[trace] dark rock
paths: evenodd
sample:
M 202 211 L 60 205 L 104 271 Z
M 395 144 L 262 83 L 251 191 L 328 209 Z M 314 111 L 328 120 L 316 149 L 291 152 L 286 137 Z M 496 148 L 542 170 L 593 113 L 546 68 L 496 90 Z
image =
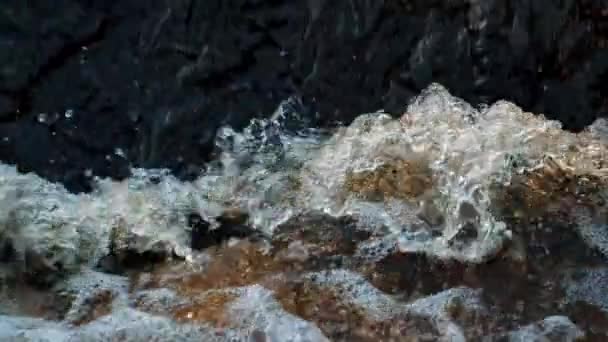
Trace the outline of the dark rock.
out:
M 97 269 L 103 272 L 114 274 L 120 274 L 124 272 L 124 271 L 117 258 L 113 253 L 102 257 L 99 261 L 97 265 Z
M 97 265 L 98 270 L 111 274 L 124 274 L 130 270 L 141 271 L 149 271 L 156 265 L 160 264 L 167 260 L 169 256 L 164 253 L 156 251 L 150 251 L 140 252 L 129 249 L 116 252 L 113 251 L 109 254 L 101 258 Z
M 14 101 L 8 96 L 0 94 L 0 120 L 9 117 L 15 112 L 16 108 Z
M 181 257 L 175 255 L 171 246 L 165 241 L 159 241 L 151 246 L 146 246 L 144 250 L 140 246 L 147 241 L 147 237 L 137 236 L 125 230 L 123 225 L 118 225 L 113 230 L 109 248 L 109 253 L 101 258 L 97 264 L 97 268 L 102 271 L 113 274 L 123 274 L 131 270 L 138 271 L 152 270 L 155 266 L 174 258 L 180 259 Z M 213 246 L 217 246 L 227 241 L 231 238 L 261 238 L 260 234 L 247 225 L 248 214 L 237 210 L 227 211 L 217 218 L 220 227 L 212 229 L 210 223 L 196 213 L 191 213 L 187 218 L 191 236 L 190 247 L 195 250 L 202 250 Z
M 9 271 L 10 278 L 20 281 L 38 289 L 47 289 L 58 281 L 63 279 L 68 273 L 60 261 L 55 261 L 50 257 L 28 248 L 24 250 L 17 250 L 15 246 L 19 246 L 19 242 L 16 243 L 14 239 L 0 236 L 0 266 Z
M 578 130 L 608 112 L 608 27 L 606 23 L 608 4 L 605 0 L 562 1 L 552 0 L 424 1 L 420 0 L 290 1 L 221 0 L 135 1 L 30 1 L 6 0 L 0 14 L 0 160 L 17 165 L 21 171 L 34 171 L 52 181 L 63 182 L 71 191 L 90 191 L 89 168 L 93 175 L 121 178 L 128 176 L 130 166 L 167 167 L 182 178 L 192 178 L 211 153 L 216 129 L 225 123 L 241 128 L 250 118 L 270 115 L 281 100 L 293 95 L 302 97 L 306 111 L 319 112 L 321 125 L 350 121 L 358 114 L 383 108 L 394 114 L 402 111 L 410 99 L 432 82 L 438 82 L 473 104 L 505 98 L 533 111 L 561 120 L 568 129 Z M 42 112 L 48 120 L 38 120 Z
M 34 287 L 43 289 L 47 289 L 59 280 L 63 279 L 68 273 L 62 262 L 56 258 L 52 251 L 42 251 L 35 249 L 30 246 L 25 246 L 18 235 L 13 235 L 11 223 L 6 223 L 5 231 L 0 232 L 0 273 L 5 270 L 7 274 L 0 274 L 0 276 L 5 275 L 12 279 L 17 279 Z
M 29 284 L 41 288 L 47 288 L 51 286 L 66 275 L 61 264 L 53 262 L 42 255 L 33 251 L 28 250 L 25 254 L 23 269 L 23 274 L 24 279 Z
M 108 247 L 109 253 L 101 258 L 97 264 L 97 268 L 102 271 L 113 274 L 123 274 L 128 271 L 133 270 L 148 270 L 168 260 L 174 256 L 172 247 L 165 241 L 156 241 L 153 245 L 148 245 L 146 236 L 138 236 L 127 230 L 125 224 L 122 222 L 112 228 L 110 238 L 110 242 Z M 141 248 L 143 243 L 146 243 L 145 247 Z
M 0 240 L 0 262 L 10 262 L 14 260 L 16 256 L 16 252 L 10 241 L 4 240 Z
M 247 225 L 248 216 L 246 213 L 238 211 L 227 211 L 217 219 L 221 226 L 210 230 L 210 224 L 199 215 L 194 213 L 189 215 L 188 222 L 191 229 L 191 248 L 195 250 L 201 250 L 212 246 L 216 246 L 232 238 L 243 238 L 254 237 L 259 234 L 252 228 Z
M 100 289 L 95 289 L 90 293 L 85 293 L 83 298 L 77 298 L 72 308 L 68 314 L 68 321 L 72 324 L 77 325 L 84 325 L 101 317 L 110 314 L 112 310 L 112 301 L 116 298 L 116 293 L 111 290 L 102 288 Z
M 606 338 L 608 335 L 603 328 L 608 324 L 608 313 L 604 310 L 596 306 L 582 302 L 578 302 L 570 306 L 569 316 L 577 326 L 579 326 L 586 334 L 589 341 L 600 341 Z
M 191 214 L 188 218 L 188 224 L 191 229 L 191 248 L 195 250 L 200 250 L 212 245 L 214 241 L 209 241 L 209 233 L 210 223 L 203 219 L 200 215 L 196 214 Z
M 273 245 L 278 250 L 288 248 L 291 243 L 298 242 L 306 245 L 312 256 L 319 257 L 324 257 L 342 255 L 351 256 L 356 252 L 358 244 L 370 238 L 372 234 L 368 231 L 364 231 L 357 227 L 355 219 L 344 217 L 337 218 L 318 212 L 309 212 L 294 217 L 277 227 L 273 239 Z

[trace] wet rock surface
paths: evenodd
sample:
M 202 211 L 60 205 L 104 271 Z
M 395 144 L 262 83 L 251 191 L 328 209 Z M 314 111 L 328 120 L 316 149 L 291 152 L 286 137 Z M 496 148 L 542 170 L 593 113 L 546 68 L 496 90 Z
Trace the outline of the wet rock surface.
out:
M 14 296 L 15 289 L 7 288 L 17 308 L 29 316 L 68 322 L 76 327 L 68 336 L 83 336 L 97 325 L 112 326 L 122 306 L 172 324 L 201 326 L 205 330 L 191 336 L 213 335 L 219 340 L 228 340 L 230 336 L 241 336 L 242 340 L 283 338 L 281 324 L 292 327 L 290 332 L 307 341 L 361 341 L 516 340 L 603 341 L 607 335 L 608 314 L 602 288 L 606 260 L 602 253 L 591 251 L 579 235 L 556 236 L 535 232 L 523 233 L 516 252 L 508 250 L 486 263 L 470 264 L 414 253 L 405 253 L 389 248 L 387 256 L 380 259 L 356 252 L 361 245 L 382 238 L 357 229 L 354 220 L 346 218 L 338 219 L 310 211 L 279 225 L 271 241 L 249 238 L 225 241 L 205 249 L 195 263 L 172 260 L 131 269 L 125 276 L 115 276 L 89 271 L 61 283 L 41 294 L 35 290 L 22 289 L 27 295 Z M 123 335 L 128 340 L 143 340 L 137 329 L 151 329 L 161 336 L 172 336 L 152 325 L 145 325 Z M 37 300 L 47 302 L 46 306 L 31 306 Z M 587 286 L 596 282 L 596 289 L 590 292 Z M 182 334 L 178 328 L 171 328 L 173 333 Z M 553 228 L 567 230 L 572 227 Z
M 281 323 L 291 326 L 289 333 L 309 341 L 369 341 L 518 340 L 601 341 L 607 337 L 604 322 L 608 322 L 608 313 L 593 304 L 582 304 L 573 296 L 565 296 L 558 278 L 569 270 L 560 267 L 542 274 L 524 273 L 511 260 L 498 261 L 486 266 L 471 267 L 445 264 L 437 260 L 418 261 L 414 258 L 402 258 L 391 269 L 385 260 L 379 264 L 363 260 L 351 265 L 320 264 L 313 258 L 301 259 L 285 258 L 293 248 L 285 245 L 271 252 L 264 243 L 243 240 L 210 249 L 208 262 L 196 265 L 172 262 L 157 266 L 154 270 L 135 272 L 129 278 L 87 273 L 76 277 L 88 280 L 72 280 L 81 290 L 74 293 L 70 311 L 55 319 L 69 321 L 76 326 L 71 334 L 75 336 L 100 324 L 111 326 L 112 317 L 120 317 L 119 308 L 124 306 L 182 326 L 199 326 L 220 340 L 228 340 L 228 336 L 242 336 L 240 340 L 285 338 L 287 331 L 281 332 Z M 56 287 L 55 296 L 65 294 L 70 284 Z M 124 335 L 127 340 L 140 341 L 135 330 Z M 427 282 L 415 290 L 407 289 L 407 283 Z M 390 278 L 397 273 L 405 275 L 397 286 Z M 150 325 L 145 328 L 164 337 L 166 333 Z M 28 314 L 43 317 L 48 313 L 42 311 Z M 338 235 L 325 229 L 327 239 Z M 505 287 L 505 280 L 516 284 Z M 206 336 L 201 332 L 191 336 Z
M 384 113 L 365 113 L 329 136 L 315 130 L 292 132 L 279 120 L 254 122 L 241 133 L 225 128 L 218 140 L 219 157 L 193 182 L 183 182 L 165 170 L 133 169 L 134 175 L 123 181 L 98 180 L 91 194 L 72 194 L 62 186 L 0 164 L 0 332 L 0 339 L 75 341 L 119 340 L 252 341 L 478 341 L 510 340 L 605 341 L 608 334 L 608 302 L 606 295 L 608 225 L 605 194 L 608 187 L 606 121 L 598 121 L 582 133 L 565 132 L 560 125 L 503 101 L 478 111 L 435 83 L 422 93 L 399 120 Z
M 415 1 L 255 1 L 251 0 L 175 1 L 83 1 L 63 0 L 57 2 L 8 0 L 0 12 L 1 61 L 0 80 L 0 160 L 18 165 L 20 171 L 35 171 L 46 178 L 66 184 L 71 191 L 91 191 L 91 175 L 125 178 L 131 166 L 170 168 L 182 178 L 192 178 L 212 151 L 215 132 L 220 125 L 244 126 L 251 117 L 268 116 L 281 101 L 292 95 L 303 98 L 299 110 L 314 122 L 324 125 L 336 120 L 349 122 L 358 114 L 382 108 L 399 115 L 409 100 L 432 81 L 440 82 L 456 94 L 475 104 L 504 98 L 563 122 L 567 128 L 580 129 L 607 112 L 608 54 L 607 3 L 600 0 L 568 1 Z

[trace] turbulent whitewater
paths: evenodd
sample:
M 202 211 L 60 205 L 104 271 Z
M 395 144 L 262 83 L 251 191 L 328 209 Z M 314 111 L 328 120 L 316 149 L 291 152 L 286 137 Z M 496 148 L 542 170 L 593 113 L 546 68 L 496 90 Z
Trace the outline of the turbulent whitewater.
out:
M 608 157 L 608 125 L 601 119 L 579 134 L 563 131 L 560 124 L 503 101 L 476 109 L 436 84 L 423 91 L 398 119 L 381 112 L 361 115 L 349 125 L 332 130 L 307 128 L 286 101 L 269 120 L 254 120 L 242 133 L 225 126 L 217 133 L 216 157 L 194 182 L 181 182 L 163 170 L 133 170 L 133 176 L 121 182 L 98 178 L 94 193 L 75 195 L 32 174 L 20 174 L 11 166 L 0 164 L 0 340 L 52 341 L 107 340 L 168 340 L 321 341 L 328 340 L 363 341 L 392 340 L 420 341 L 600 339 L 606 334 L 608 299 L 603 293 L 582 290 L 605 279 L 608 248 Z M 210 232 L 225 230 L 227 213 L 238 213 L 254 237 L 233 238 L 202 249 L 193 247 L 193 214 L 209 225 Z M 101 266 L 111 253 L 121 263 L 137 257 L 140 263 L 112 272 Z M 20 282 L 35 283 L 30 290 L 20 288 Z M 52 303 L 41 308 L 32 298 Z M 580 319 L 591 314 L 600 321 Z

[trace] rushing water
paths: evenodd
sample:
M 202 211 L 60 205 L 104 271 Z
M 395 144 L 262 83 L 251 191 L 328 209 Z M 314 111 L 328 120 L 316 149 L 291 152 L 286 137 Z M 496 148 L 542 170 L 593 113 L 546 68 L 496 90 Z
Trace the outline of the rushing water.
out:
M 608 126 L 601 119 L 579 135 L 563 131 L 558 123 L 524 111 L 507 101 L 476 109 L 433 84 L 414 101 L 399 119 L 380 112 L 361 115 L 351 124 L 332 131 L 309 128 L 285 102 L 269 120 L 254 120 L 242 133 L 224 127 L 217 133 L 217 157 L 194 182 L 181 182 L 163 170 L 134 170 L 132 177 L 121 182 L 98 178 L 94 193 L 75 195 L 32 174 L 19 174 L 12 166 L 0 165 L 0 243 L 11 250 L 11 260 L 2 267 L 3 294 L 0 305 L 0 340 L 62 341 L 69 340 L 189 340 L 312 341 L 335 340 L 436 340 L 457 341 L 482 338 L 526 340 L 557 337 L 566 340 L 606 333 L 585 331 L 565 315 L 564 303 L 582 301 L 597 307 L 601 316 L 607 301 L 603 294 L 586 294 L 581 289 L 594 279 L 602 279 L 604 253 L 608 252 L 606 196 Z M 464 277 L 467 267 L 484 272 L 495 259 L 507 260 L 507 265 L 534 264 L 535 243 L 551 252 L 543 236 L 563 236 L 579 238 L 593 256 L 576 257 L 566 254 L 556 257 L 576 263 L 573 268 L 594 267 L 546 300 L 555 302 L 531 316 L 491 312 L 504 309 L 484 301 L 485 280 L 471 281 Z M 216 229 L 227 211 L 247 213 L 247 225 L 259 233 L 261 242 L 233 241 L 202 251 L 192 250 L 188 217 L 195 213 Z M 111 249 L 141 254 L 148 251 L 173 256 L 172 260 L 150 269 L 112 275 L 103 273 L 96 267 Z M 36 273 L 48 287 L 21 295 L 14 284 L 20 273 Z M 557 223 L 548 222 L 549 232 L 529 233 L 542 225 L 542 217 L 564 221 L 568 233 L 551 231 Z M 411 273 L 420 264 L 409 265 L 407 256 L 424 257 L 432 268 Z M 458 282 L 440 273 L 435 264 L 456 266 Z M 402 282 L 426 283 L 442 282 L 441 288 L 413 290 Z M 49 307 L 25 303 L 23 297 L 57 301 Z M 543 271 L 523 270 L 524 278 L 548 277 Z M 403 257 L 388 277 L 387 262 Z M 335 306 L 336 318 L 324 319 L 325 309 Z M 388 287 L 392 276 L 399 277 L 395 290 Z M 284 233 L 285 227 L 295 227 L 295 234 Z M 532 306 L 543 308 L 540 296 Z M 347 217 L 350 223 L 331 221 Z M 343 244 L 354 244 L 353 248 L 340 249 Z

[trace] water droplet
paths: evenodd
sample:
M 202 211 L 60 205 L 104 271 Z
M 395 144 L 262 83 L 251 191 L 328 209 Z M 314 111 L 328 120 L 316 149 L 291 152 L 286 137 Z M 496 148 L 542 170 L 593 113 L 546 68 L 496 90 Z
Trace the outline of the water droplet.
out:
M 66 110 L 65 115 L 64 113 L 66 119 L 72 118 L 72 117 L 74 113 L 72 109 L 67 109 L 69 110 Z
M 41 123 L 46 123 L 48 120 L 48 115 L 45 113 L 40 113 L 38 116 L 38 121 Z
M 116 148 L 114 152 L 114 154 L 121 157 L 126 158 L 125 152 L 120 148 Z

